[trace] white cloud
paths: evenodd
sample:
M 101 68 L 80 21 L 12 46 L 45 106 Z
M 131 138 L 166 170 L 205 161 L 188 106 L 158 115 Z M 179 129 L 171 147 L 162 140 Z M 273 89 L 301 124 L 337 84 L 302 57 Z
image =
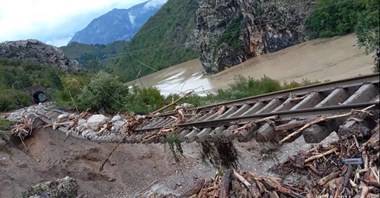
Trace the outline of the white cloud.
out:
M 151 7 L 155 7 L 160 6 L 166 3 L 168 1 L 166 0 L 151 0 L 145 4 L 144 7 L 146 9 Z
M 144 2 L 144 0 L 1 0 L 0 7 L 0 42 L 8 40 L 20 40 L 30 38 L 35 38 L 44 42 L 56 40 L 60 40 L 68 35 L 80 30 L 84 28 L 92 19 L 101 15 L 115 8 L 128 8 L 138 3 Z
M 70 36 L 68 36 L 64 37 L 51 40 L 48 40 L 44 42 L 47 44 L 52 45 L 58 47 L 64 46 L 68 44 L 67 43 L 71 40 L 72 36 L 71 34 Z

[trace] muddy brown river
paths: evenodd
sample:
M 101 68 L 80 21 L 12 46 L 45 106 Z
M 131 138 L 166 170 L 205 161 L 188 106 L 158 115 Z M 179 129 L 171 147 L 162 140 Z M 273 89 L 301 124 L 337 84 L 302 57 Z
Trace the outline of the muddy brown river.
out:
M 362 75 L 371 74 L 373 65 L 373 54 L 366 55 L 363 49 L 359 48 L 357 44 L 355 35 L 348 35 L 341 37 L 336 37 L 328 39 L 317 39 L 293 46 L 271 54 L 267 54 L 252 58 L 241 64 L 213 75 L 205 75 L 203 69 L 199 60 L 197 59 L 173 66 L 146 76 L 132 82 L 139 85 L 148 86 L 155 86 L 161 91 L 163 95 L 168 95 L 172 93 L 181 93 L 192 90 L 199 94 L 203 94 L 221 88 L 227 88 L 238 74 L 246 77 L 250 76 L 256 78 L 260 78 L 266 76 L 284 82 L 296 81 L 300 82 L 304 79 L 313 81 L 317 80 L 322 82 L 329 80 L 337 80 Z

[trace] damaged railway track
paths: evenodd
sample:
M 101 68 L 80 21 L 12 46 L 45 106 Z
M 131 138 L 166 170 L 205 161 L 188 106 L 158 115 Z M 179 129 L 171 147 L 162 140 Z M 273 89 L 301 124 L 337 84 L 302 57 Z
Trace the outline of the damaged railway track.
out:
M 330 82 L 325 83 L 248 98 L 228 102 L 184 111 L 156 116 L 145 120 L 135 130 L 135 134 L 125 140 L 132 143 L 143 142 L 149 143 L 163 141 L 161 138 L 155 138 L 147 139 L 149 133 L 154 134 L 164 130 L 176 129 L 179 140 L 189 142 L 202 140 L 220 136 L 231 139 L 236 138 L 240 141 L 248 141 L 254 138 L 259 142 L 271 140 L 280 140 L 285 133 L 279 133 L 279 132 L 297 128 L 319 117 L 346 113 L 356 109 L 361 109 L 372 106 L 372 109 L 378 109 L 379 101 L 379 77 L 377 74 Z M 313 132 L 306 131 L 306 142 L 311 143 L 318 142 L 331 131 L 338 130 L 339 126 L 345 124 L 343 119 L 338 119 L 333 121 L 313 126 Z M 312 134 L 313 133 L 318 134 L 318 137 Z
M 345 119 L 326 119 L 311 125 L 300 134 L 295 135 L 288 139 L 284 140 L 291 132 L 315 120 L 339 114 L 344 114 L 369 107 L 369 110 L 379 110 L 379 74 L 374 74 L 337 81 L 324 83 L 252 97 L 203 107 L 190 109 L 178 108 L 174 112 L 129 118 L 127 115 L 124 119 L 126 124 L 116 130 L 110 121 L 91 133 L 77 128 L 87 115 L 82 113 L 70 115 L 66 112 L 57 109 L 52 105 L 41 105 L 28 113 L 34 117 L 39 118 L 42 122 L 49 123 L 55 128 L 66 133 L 78 138 L 84 138 L 100 142 L 147 143 L 165 143 L 167 134 L 174 134 L 180 142 L 187 142 L 200 141 L 219 137 L 229 139 L 237 139 L 241 141 L 248 141 L 254 138 L 259 142 L 271 141 L 284 142 L 304 134 L 306 143 L 316 143 L 321 141 L 333 131 L 344 133 L 344 128 L 356 123 Z M 59 122 L 63 114 L 67 115 L 63 122 Z M 125 127 L 129 128 L 126 134 Z

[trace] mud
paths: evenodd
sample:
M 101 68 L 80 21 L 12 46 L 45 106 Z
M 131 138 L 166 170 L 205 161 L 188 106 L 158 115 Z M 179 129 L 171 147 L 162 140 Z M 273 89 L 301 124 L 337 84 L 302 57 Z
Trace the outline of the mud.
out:
M 75 139 L 70 137 L 64 142 L 65 134 L 51 129 L 42 129 L 34 132 L 32 137 L 25 141 L 26 148 L 21 144 L 9 145 L 9 152 L 0 151 L 0 197 L 21 197 L 22 193 L 31 185 L 38 183 L 68 176 L 75 178 L 79 185 L 79 194 L 83 197 L 148 197 L 148 195 L 160 193 L 165 194 L 171 193 L 179 194 L 189 187 L 195 179 L 200 178 L 210 179 L 215 176 L 217 170 L 202 161 L 200 155 L 200 147 L 197 143 L 183 144 L 184 155 L 181 159 L 180 163 L 176 163 L 167 145 L 151 144 L 147 145 L 137 144 L 124 144 L 117 149 L 106 164 L 103 171 L 99 171 L 100 166 L 116 144 L 102 144 L 81 139 Z M 267 171 L 270 167 L 279 162 L 285 160 L 288 155 L 295 154 L 298 150 L 309 146 L 301 139 L 276 151 L 269 149 L 271 145 L 259 144 L 253 141 L 245 143 L 235 143 L 238 152 L 239 168 L 249 170 L 253 170 L 268 175 L 273 174 Z

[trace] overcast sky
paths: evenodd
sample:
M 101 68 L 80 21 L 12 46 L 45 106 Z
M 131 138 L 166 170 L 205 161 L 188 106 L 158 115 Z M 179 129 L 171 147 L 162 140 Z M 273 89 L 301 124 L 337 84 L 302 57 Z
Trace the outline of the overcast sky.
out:
M 0 5 L 0 42 L 15 40 L 20 40 L 32 38 L 40 40 L 46 43 L 58 46 L 66 45 L 73 35 L 76 32 L 81 30 L 88 25 L 91 20 L 115 8 L 128 8 L 139 3 L 147 1 L 145 0 L 1 0 Z M 164 0 L 152 0 L 155 1 L 166 1 Z

